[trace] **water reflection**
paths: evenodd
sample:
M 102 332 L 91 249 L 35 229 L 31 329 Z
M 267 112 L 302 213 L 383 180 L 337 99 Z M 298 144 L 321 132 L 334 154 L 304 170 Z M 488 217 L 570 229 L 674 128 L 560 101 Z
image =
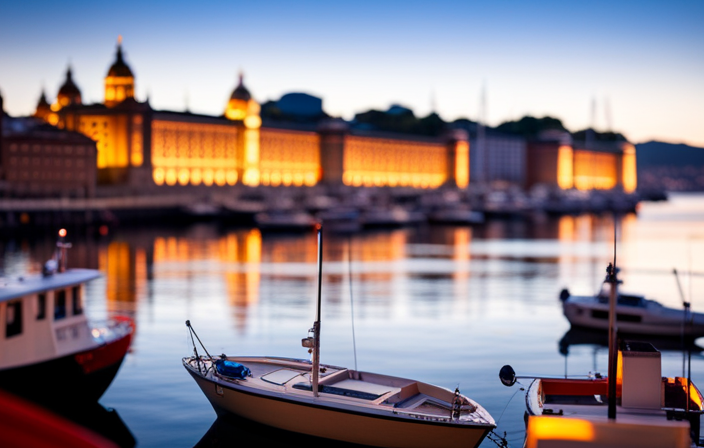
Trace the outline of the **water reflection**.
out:
M 325 235 L 323 292 L 324 336 L 322 343 L 325 363 L 352 365 L 350 288 L 354 299 L 355 325 L 360 369 L 416 378 L 454 389 L 458 384 L 497 418 L 506 408 L 499 430 L 518 433 L 523 430 L 523 400 L 515 399 L 505 408 L 513 392 L 500 386 L 495 374 L 500 366 L 510 362 L 519 372 L 551 375 L 562 372 L 567 360 L 556 348 L 569 354 L 570 370 L 581 375 L 589 371 L 597 341 L 563 336 L 569 327 L 557 295 L 566 286 L 575 294 L 593 293 L 603 280 L 605 266 L 613 257 L 613 216 L 542 216 L 491 221 L 477 227 L 425 226 L 344 235 Z M 74 233 L 68 236 L 75 246 L 68 258 L 72 266 L 100 268 L 106 277 L 87 286 L 88 312 L 94 314 L 96 308 L 134 314 L 138 329 L 131 352 L 101 402 L 116 407 L 143 446 L 216 446 L 241 442 L 242 438 L 269 445 L 269 429 L 248 435 L 237 425 L 235 432 L 224 432 L 208 402 L 177 361 L 190 352 L 183 321 L 190 318 L 212 352 L 305 357 L 299 343 L 313 319 L 316 284 L 316 241 L 314 232 L 297 235 L 261 234 L 258 230 L 205 224 L 186 227 L 117 228 L 104 237 Z M 648 293 L 669 307 L 680 303 L 671 267 L 687 268 L 690 250 L 692 271 L 702 271 L 703 239 L 689 240 L 688 234 L 701 234 L 702 220 L 684 223 L 663 220 L 647 205 L 644 219 L 631 214 L 619 218 L 619 257 L 626 289 Z M 31 235 L 0 240 L 2 276 L 37 271 L 54 250 L 54 236 Z M 681 374 L 682 356 L 670 351 L 663 353 L 663 374 Z M 693 308 L 700 311 L 702 278 L 682 278 L 684 291 L 694 293 Z M 693 357 L 693 380 L 701 382 L 701 357 Z M 605 367 L 605 354 L 599 351 L 598 358 Z M 288 434 L 278 441 L 289 442 Z
M 120 448 L 131 448 L 135 446 L 137 442 L 134 436 L 115 409 L 111 408 L 106 408 L 98 403 L 93 403 L 79 407 L 68 405 L 65 403 L 57 403 L 48 408 L 55 413 L 71 421 L 91 430 L 100 435 L 113 442 Z
M 570 347 L 579 346 L 588 346 L 608 348 L 608 332 L 578 327 L 571 327 L 563 336 L 558 343 L 560 353 L 565 356 L 569 355 Z M 658 337 L 646 335 L 633 335 L 619 334 L 619 337 L 625 339 L 632 339 L 650 343 L 657 349 L 661 351 L 677 351 L 690 350 L 694 353 L 701 353 L 704 349 L 691 340 L 683 340 L 678 337 Z
M 358 448 L 363 446 L 353 444 L 314 437 L 270 427 L 234 416 L 218 417 L 202 438 L 195 444 L 194 448 L 222 448 L 236 446 L 283 446 L 293 448 L 328 448 L 332 446 L 343 448 Z

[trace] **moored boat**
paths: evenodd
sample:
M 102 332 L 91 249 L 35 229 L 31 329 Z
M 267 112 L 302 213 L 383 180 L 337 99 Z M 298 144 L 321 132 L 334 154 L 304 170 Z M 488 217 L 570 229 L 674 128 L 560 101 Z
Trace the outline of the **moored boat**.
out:
M 595 373 L 581 378 L 571 377 L 528 376 L 518 377 L 510 366 L 504 366 L 499 375 L 503 385 L 512 386 L 520 377 L 533 379 L 526 392 L 526 447 L 541 446 L 547 439 L 555 446 L 580 446 L 589 447 L 616 446 L 631 447 L 689 446 L 700 443 L 700 418 L 704 410 L 704 397 L 691 380 L 691 369 L 689 377 L 662 377 L 660 352 L 648 342 L 622 339 L 617 343 L 621 322 L 616 320 L 617 312 L 616 299 L 618 295 L 617 288 L 616 268 L 610 264 L 606 280 L 611 288 L 608 299 L 607 318 L 609 333 L 609 373 L 605 376 Z
M 647 299 L 642 295 L 621 293 L 617 294 L 616 319 L 620 333 L 632 335 L 644 335 L 678 337 L 684 337 L 691 340 L 704 336 L 704 314 L 683 309 L 668 308 L 656 301 Z M 560 298 L 563 304 L 564 315 L 573 326 L 603 330 L 608 330 L 609 302 L 609 285 L 605 283 L 603 287 L 597 295 L 591 296 L 573 296 L 566 289 L 561 292 Z
M 20 396 L 42 403 L 48 403 L 63 399 L 96 401 L 109 386 L 116 374 L 129 348 L 134 328 L 131 319 L 114 318 L 100 326 L 90 326 L 83 307 L 84 284 L 100 276 L 99 271 L 90 269 L 66 269 L 66 250 L 70 245 L 59 241 L 56 259 L 48 261 L 42 274 L 2 280 L 0 284 L 0 320 L 4 327 L 0 332 L 0 388 Z
M 319 267 L 317 317 L 309 336 L 301 342 L 312 354 L 312 361 L 288 358 L 229 356 L 212 357 L 204 348 L 206 356 L 198 355 L 194 338 L 194 355 L 183 359 L 183 365 L 196 382 L 220 416 L 234 415 L 280 429 L 343 442 L 382 447 L 477 447 L 495 426 L 493 418 L 482 406 L 460 393 L 419 381 L 369 372 L 364 372 L 320 363 L 320 318 L 322 263 L 322 242 L 319 228 L 318 269 Z M 187 321 L 192 337 L 197 336 Z

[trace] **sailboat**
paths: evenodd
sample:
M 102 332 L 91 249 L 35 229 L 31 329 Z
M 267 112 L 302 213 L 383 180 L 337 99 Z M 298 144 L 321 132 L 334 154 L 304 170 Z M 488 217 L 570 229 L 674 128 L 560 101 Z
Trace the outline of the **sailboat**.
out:
M 284 430 L 342 442 L 381 447 L 477 447 L 496 426 L 493 418 L 481 405 L 460 393 L 459 388 L 454 391 L 415 380 L 356 370 L 320 363 L 321 295 L 322 269 L 322 228 L 318 225 L 318 286 L 316 319 L 306 338 L 302 339 L 302 346 L 312 354 L 312 360 L 270 357 L 224 356 L 214 357 L 209 354 L 188 321 L 194 352 L 193 356 L 182 358 L 183 365 L 199 386 L 219 416 L 234 415 Z M 194 335 L 206 354 L 198 355 Z
M 617 342 L 616 311 L 618 279 L 615 262 L 608 267 L 606 281 L 611 286 L 608 311 L 609 333 L 609 364 L 607 377 L 597 373 L 582 377 L 517 376 L 511 365 L 502 366 L 499 376 L 503 385 L 512 386 L 520 378 L 533 379 L 526 392 L 526 448 L 536 447 L 548 440 L 555 446 L 601 447 L 606 446 L 633 447 L 656 447 L 667 446 L 688 447 L 700 441 L 700 417 L 704 409 L 704 398 L 699 390 L 691 381 L 691 377 L 662 377 L 660 352 L 649 342 L 625 340 Z

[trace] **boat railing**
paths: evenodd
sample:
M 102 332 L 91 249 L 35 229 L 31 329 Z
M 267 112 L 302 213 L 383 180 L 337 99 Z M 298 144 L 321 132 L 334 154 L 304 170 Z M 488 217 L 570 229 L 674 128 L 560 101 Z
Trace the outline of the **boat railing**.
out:
M 206 356 L 200 356 L 198 357 L 192 356 L 185 359 L 187 364 L 193 369 L 197 369 L 199 373 L 203 376 L 207 376 L 208 372 L 212 369 L 213 374 L 219 378 L 221 378 L 217 373 L 214 368 L 214 364 L 210 358 Z M 221 379 L 227 379 L 225 376 Z

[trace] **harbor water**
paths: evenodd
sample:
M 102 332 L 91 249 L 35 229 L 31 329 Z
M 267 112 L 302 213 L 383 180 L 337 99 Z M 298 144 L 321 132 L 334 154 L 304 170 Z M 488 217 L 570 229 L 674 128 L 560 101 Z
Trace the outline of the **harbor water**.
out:
M 370 230 L 350 235 L 325 233 L 323 272 L 321 362 L 419 380 L 459 390 L 484 406 L 498 422 L 497 434 L 505 433 L 510 446 L 521 446 L 524 434 L 524 401 L 520 383 L 509 389 L 500 384 L 498 373 L 503 364 L 511 364 L 518 375 L 583 375 L 596 371 L 606 374 L 607 352 L 598 335 L 571 332 L 557 296 L 564 287 L 576 294 L 596 293 L 614 256 L 614 217 L 608 214 L 554 217 L 546 215 L 490 220 L 476 227 L 419 225 L 410 228 Z M 130 315 L 137 323 L 132 348 L 100 405 L 115 409 L 140 447 L 232 446 L 236 440 L 265 443 L 287 435 L 243 421 L 218 422 L 208 401 L 181 364 L 181 358 L 192 354 L 193 348 L 184 322 L 188 319 L 211 354 L 264 355 L 304 358 L 310 356 L 300 343 L 315 319 L 317 276 L 315 233 L 267 234 L 252 228 L 203 223 L 182 227 L 148 225 L 110 228 L 105 236 L 97 232 L 75 232 L 67 238 L 74 244 L 69 255 L 70 266 L 100 269 L 104 275 L 87 286 L 86 311 L 96 322 L 114 314 Z M 640 203 L 638 213 L 617 217 L 617 265 L 621 267 L 622 289 L 658 300 L 667 307 L 682 307 L 673 268 L 678 269 L 683 292 L 695 312 L 704 312 L 704 194 L 672 194 L 668 202 Z M 1 239 L 0 275 L 7 277 L 39 271 L 56 244 L 53 235 L 14 235 Z M 663 376 L 683 376 L 683 354 L 676 340 L 661 344 Z M 704 357 L 696 349 L 691 356 L 692 381 L 704 386 Z M 481 446 L 494 446 L 488 439 Z

